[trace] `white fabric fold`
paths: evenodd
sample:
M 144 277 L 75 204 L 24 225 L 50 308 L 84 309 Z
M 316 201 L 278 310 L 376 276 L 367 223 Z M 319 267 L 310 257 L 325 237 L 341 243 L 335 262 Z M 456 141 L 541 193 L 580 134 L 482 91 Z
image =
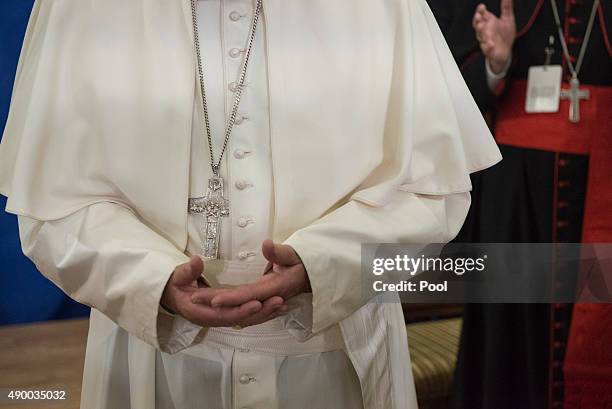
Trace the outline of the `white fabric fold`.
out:
M 39 270 L 72 298 L 84 304 L 92 306 L 103 313 L 127 331 L 149 344 L 163 349 L 165 345 L 159 343 L 158 326 L 159 304 L 164 287 L 175 267 L 189 260 L 187 256 L 178 250 L 169 242 L 142 223 L 129 209 L 116 204 L 103 202 L 92 205 L 73 214 L 69 217 L 53 221 L 44 222 L 19 216 L 19 226 L 23 252 L 34 262 Z M 175 337 L 184 337 L 186 333 L 175 328 Z
M 393 0 L 373 2 L 367 0 L 305 1 L 265 0 L 264 5 L 274 197 L 273 239 L 293 246 L 304 262 L 313 288 L 312 305 L 284 323 L 302 340 L 336 324 L 340 325 L 347 352 L 359 376 L 366 409 L 417 408 L 400 305 L 374 304 L 360 294 L 360 244 L 372 242 L 426 243 L 450 241 L 463 222 L 469 206 L 469 173 L 492 166 L 501 156 L 464 83 L 425 0 Z M 8 196 L 7 211 L 29 217 L 32 228 L 23 225 L 24 236 L 73 222 L 112 203 L 112 212 L 122 212 L 127 218 L 102 217 L 107 222 L 89 224 L 62 243 L 44 239 L 23 250 L 32 256 L 54 253 L 52 261 L 39 256 L 38 267 L 75 299 L 96 307 L 114 322 L 97 315 L 98 333 L 105 340 L 91 340 L 87 350 L 96 353 L 84 386 L 95 407 L 113 407 L 113 397 L 94 384 L 122 380 L 142 389 L 130 391 L 133 403 L 151 408 L 152 375 L 155 371 L 155 347 L 160 348 L 158 331 L 159 299 L 173 267 L 186 261 L 188 193 L 192 122 L 197 94 L 188 2 L 136 0 L 36 0 L 22 52 L 9 117 L 0 148 L 0 192 Z M 109 353 L 123 358 L 126 340 L 138 350 L 127 362 L 115 358 L 107 368 Z M 173 330 L 185 343 L 196 331 Z M 105 269 L 111 260 L 124 261 L 123 270 Z M 102 246 L 86 245 L 97 234 Z
M 384 166 L 374 171 L 352 197 L 370 205 L 379 206 L 389 202 L 397 190 L 430 195 L 442 195 L 471 191 L 469 174 L 489 167 L 501 160 L 501 156 L 482 116 L 459 70 L 430 9 L 424 1 L 399 1 L 396 12 L 393 66 L 385 128 Z
M 274 240 L 284 240 L 296 230 L 313 222 L 351 197 L 374 206 L 385 205 L 398 189 L 425 194 L 445 194 L 470 191 L 469 173 L 493 165 L 501 157 L 425 1 L 395 0 L 373 4 L 364 0 L 328 3 L 267 1 L 264 5 L 268 59 L 275 208 Z M 41 220 L 58 219 L 96 202 L 113 201 L 131 208 L 150 226 L 181 250 L 185 248 L 191 128 L 197 94 L 188 2 L 163 2 L 110 0 L 81 2 L 40 0 L 35 3 L 20 62 L 7 124 L 0 148 L 0 192 L 8 196 L 7 211 Z

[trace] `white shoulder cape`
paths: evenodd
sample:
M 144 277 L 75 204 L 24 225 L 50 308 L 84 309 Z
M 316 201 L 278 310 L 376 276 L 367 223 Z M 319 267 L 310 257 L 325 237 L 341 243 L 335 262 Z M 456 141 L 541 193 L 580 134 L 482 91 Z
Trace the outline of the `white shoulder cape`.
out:
M 276 238 L 281 240 L 349 197 L 381 207 L 396 189 L 435 195 L 470 191 L 469 173 L 491 166 L 502 158 L 467 88 L 425 0 L 343 0 L 328 2 L 321 0 L 265 0 L 264 7 L 267 41 L 273 161 L 275 178 Z M 8 196 L 7 211 L 42 220 L 58 219 L 95 202 L 112 201 L 126 205 L 180 248 L 185 247 L 191 120 L 197 91 L 188 1 L 136 0 L 36 1 L 21 55 L 8 119 L 0 149 L 0 193 Z
M 471 190 L 469 173 L 491 166 L 502 158 L 479 111 L 466 86 L 425 0 L 264 0 L 267 43 L 275 201 L 274 240 L 281 241 L 351 199 L 376 207 L 383 207 L 398 190 L 431 195 L 444 195 Z M 197 91 L 188 0 L 38 0 L 35 4 L 19 64 L 9 117 L 0 147 L 0 193 L 8 196 L 7 211 L 41 220 L 57 220 L 95 202 L 110 201 L 130 208 L 146 223 L 181 249 L 185 249 L 191 121 Z M 371 303 L 340 323 L 350 356 L 363 383 L 366 409 L 396 409 L 416 406 L 409 361 L 400 305 Z M 139 353 L 149 356 L 154 350 L 150 346 Z

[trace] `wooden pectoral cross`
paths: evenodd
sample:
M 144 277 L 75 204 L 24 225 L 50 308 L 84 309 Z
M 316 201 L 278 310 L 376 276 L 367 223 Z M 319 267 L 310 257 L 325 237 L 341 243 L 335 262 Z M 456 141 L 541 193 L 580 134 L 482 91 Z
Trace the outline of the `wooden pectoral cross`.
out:
M 573 77 L 570 81 L 570 89 L 561 89 L 561 99 L 569 99 L 570 103 L 570 107 L 569 118 L 570 122 L 575 123 L 580 122 L 580 100 L 585 98 L 585 100 L 590 98 L 590 94 L 589 90 L 580 89 L 580 83 L 577 77 Z
M 189 198 L 189 213 L 201 214 L 205 218 L 203 249 L 203 258 L 208 259 L 218 259 L 219 242 L 221 230 L 221 218 L 229 216 L 230 212 L 229 201 L 224 197 L 223 184 L 223 179 L 219 177 L 213 177 L 209 179 L 206 193 L 204 197 L 194 198 Z

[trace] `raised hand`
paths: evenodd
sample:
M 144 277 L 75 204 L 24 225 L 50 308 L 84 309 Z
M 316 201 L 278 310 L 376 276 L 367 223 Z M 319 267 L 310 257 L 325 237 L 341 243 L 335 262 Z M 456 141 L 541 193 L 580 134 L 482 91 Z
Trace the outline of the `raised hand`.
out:
M 479 4 L 476 9 L 473 19 L 473 27 L 482 51 L 489 61 L 491 68 L 494 73 L 501 73 L 509 62 L 516 34 L 516 24 L 513 9 L 513 4 L 512 0 L 501 0 L 501 13 L 500 18 L 490 12 L 484 4 Z
M 264 322 L 279 314 L 283 306 L 283 299 L 279 297 L 270 297 L 263 303 L 257 300 L 250 300 L 237 306 L 213 308 L 210 301 L 217 295 L 230 290 L 224 289 L 215 289 L 203 286 L 197 282 L 204 269 L 203 262 L 200 257 L 194 256 L 189 261 L 176 267 L 164 290 L 161 300 L 161 305 L 165 308 L 182 316 L 186 319 L 198 325 L 205 327 L 230 327 L 236 325 L 250 325 L 254 322 Z M 194 297 L 197 297 L 197 302 L 194 302 Z

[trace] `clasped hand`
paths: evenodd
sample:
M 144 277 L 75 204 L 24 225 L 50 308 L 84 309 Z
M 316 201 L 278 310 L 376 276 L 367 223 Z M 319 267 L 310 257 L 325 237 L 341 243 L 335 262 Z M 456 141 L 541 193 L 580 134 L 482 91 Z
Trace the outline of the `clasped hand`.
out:
M 199 256 L 192 256 L 190 261 L 176 267 L 164 290 L 161 301 L 163 307 L 198 325 L 206 327 L 229 327 L 237 325 L 242 327 L 260 324 L 276 317 L 287 311 L 286 301 L 300 293 L 310 291 L 310 286 L 304 265 L 294 249 L 290 245 L 277 244 L 270 240 L 265 240 L 262 245 L 262 252 L 268 263 L 263 276 L 252 283 L 228 289 L 227 288 L 217 289 L 201 285 L 198 280 L 206 267 Z

